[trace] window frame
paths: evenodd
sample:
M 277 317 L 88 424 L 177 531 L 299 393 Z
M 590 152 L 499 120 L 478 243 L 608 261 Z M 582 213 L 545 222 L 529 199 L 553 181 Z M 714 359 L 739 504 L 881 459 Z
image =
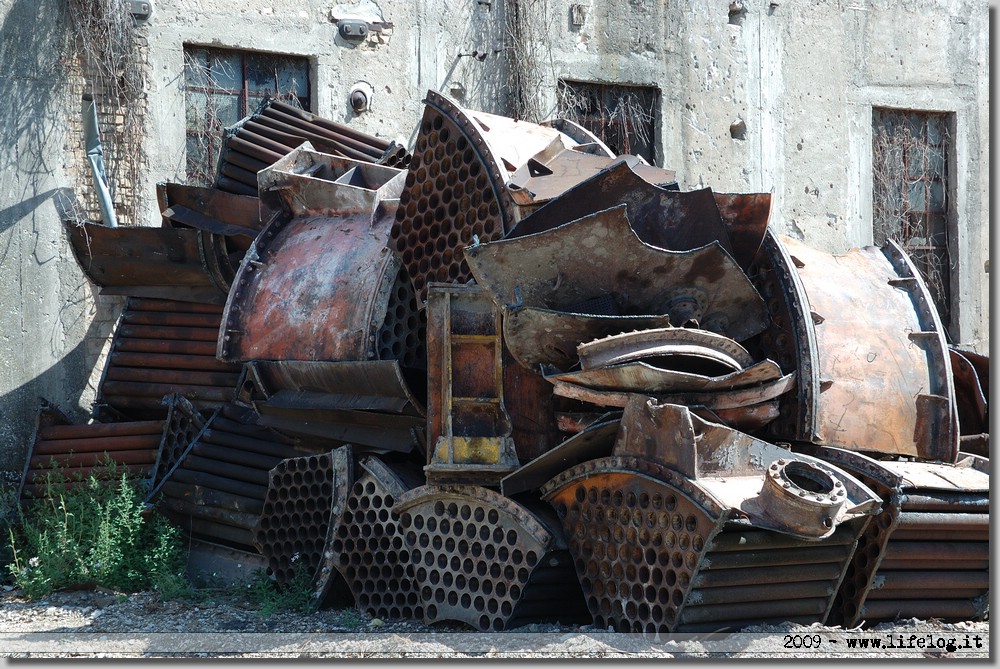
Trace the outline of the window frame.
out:
M 260 51 L 186 43 L 183 47 L 184 59 L 183 85 L 185 96 L 185 169 L 188 183 L 209 186 L 213 184 L 221 151 L 224 130 L 253 113 L 266 94 L 287 101 L 291 100 L 305 111 L 310 111 L 313 103 L 313 62 L 309 57 L 285 53 Z M 305 76 L 304 87 L 305 95 L 299 95 L 297 84 L 295 94 L 283 94 L 278 90 L 280 75 L 274 64 L 282 61 L 302 69 Z M 264 61 L 271 60 L 270 68 L 274 71 L 274 89 L 262 93 L 252 88 L 250 73 L 255 66 L 261 66 L 255 60 Z M 227 123 L 207 110 L 213 99 L 222 96 L 236 98 L 236 118 Z M 238 57 L 239 72 L 226 75 L 228 79 L 239 82 L 239 88 L 213 85 L 219 81 L 212 76 L 213 64 L 226 62 Z M 189 73 L 194 59 L 207 75 L 202 77 L 202 82 L 195 82 Z M 202 143 L 204 155 L 199 161 L 192 158 L 190 148 L 191 141 Z M 201 96 L 205 107 L 195 108 L 191 95 Z M 192 127 L 192 116 L 198 116 L 202 122 L 199 128 Z
M 958 256 L 956 252 L 957 228 L 956 113 L 949 111 L 883 106 L 872 106 L 872 239 L 879 246 L 888 238 L 894 239 L 909 254 L 928 286 L 944 327 L 950 332 L 957 315 L 956 289 L 959 277 Z M 891 120 L 894 128 L 904 128 L 907 139 L 897 131 L 888 136 L 891 149 L 902 140 L 897 172 L 890 178 L 880 178 L 880 169 L 889 170 L 888 161 L 878 164 L 880 157 L 880 130 L 890 125 Z M 897 186 L 898 210 L 878 212 L 889 193 L 879 191 L 889 181 Z M 937 125 L 938 140 L 934 141 L 931 131 L 932 122 Z M 940 172 L 931 169 L 932 156 L 936 156 Z M 914 207 L 913 194 L 919 195 L 923 206 Z M 915 136 L 912 131 L 919 124 L 919 136 Z M 941 199 L 935 207 L 934 197 Z
M 659 144 L 659 128 L 661 121 L 662 90 L 656 86 L 587 81 L 560 78 L 557 83 L 558 108 L 560 115 L 579 124 L 591 132 L 618 154 L 628 154 L 642 156 L 650 165 L 657 165 L 662 153 Z M 640 151 L 630 145 L 620 146 L 608 126 L 617 128 L 616 133 L 627 140 L 632 138 L 609 101 L 623 91 L 649 96 L 648 118 L 644 120 L 646 126 L 643 133 L 649 137 L 635 137 L 641 144 Z M 571 108 L 571 103 L 582 96 L 597 104 L 597 113 Z

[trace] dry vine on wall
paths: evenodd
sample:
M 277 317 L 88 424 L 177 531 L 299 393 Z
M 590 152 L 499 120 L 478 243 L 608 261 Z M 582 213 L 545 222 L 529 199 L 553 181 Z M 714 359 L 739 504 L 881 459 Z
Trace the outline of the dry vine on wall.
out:
M 950 318 L 950 279 L 952 263 L 949 247 L 949 184 L 948 165 L 951 140 L 947 115 L 883 111 L 877 111 L 873 128 L 873 240 L 878 246 L 890 239 L 898 243 L 908 252 L 922 274 L 934 299 L 943 322 L 947 328 Z
M 549 27 L 551 20 L 549 9 L 546 0 L 507 0 L 504 5 L 504 50 L 507 57 L 506 80 L 506 90 L 508 102 L 508 114 L 515 118 L 535 122 L 541 121 L 548 115 L 544 107 L 543 88 L 547 81 L 546 68 L 552 69 Z
M 83 81 L 83 91 L 92 95 L 97 107 L 104 161 L 118 224 L 141 224 L 143 194 L 141 179 L 145 165 L 143 145 L 146 98 L 145 42 L 127 0 L 66 0 L 76 48 L 76 64 Z M 99 210 L 89 170 L 80 170 L 85 215 L 95 219 Z M 82 127 L 77 106 L 77 116 L 70 125 Z M 83 155 L 81 130 L 79 155 Z

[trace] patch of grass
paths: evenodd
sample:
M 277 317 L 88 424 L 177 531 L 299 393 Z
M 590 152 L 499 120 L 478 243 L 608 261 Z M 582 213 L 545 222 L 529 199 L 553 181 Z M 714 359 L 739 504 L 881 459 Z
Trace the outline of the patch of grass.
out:
M 254 573 L 244 593 L 251 605 L 264 617 L 268 617 L 278 612 L 293 611 L 306 614 L 315 612 L 319 607 L 319 603 L 314 593 L 312 580 L 305 571 L 296 571 L 289 583 L 279 584 L 259 568 Z
M 143 484 L 123 472 L 117 477 L 112 469 L 109 479 L 92 474 L 83 484 L 68 490 L 64 487 L 65 479 L 56 471 L 45 480 L 46 496 L 19 513 L 18 522 L 7 530 L 11 553 L 8 569 L 14 583 L 31 599 L 37 599 L 57 590 L 100 586 L 119 592 L 133 592 L 150 588 L 165 598 L 176 597 L 189 588 L 184 575 L 185 560 L 179 530 L 158 514 L 145 514 Z

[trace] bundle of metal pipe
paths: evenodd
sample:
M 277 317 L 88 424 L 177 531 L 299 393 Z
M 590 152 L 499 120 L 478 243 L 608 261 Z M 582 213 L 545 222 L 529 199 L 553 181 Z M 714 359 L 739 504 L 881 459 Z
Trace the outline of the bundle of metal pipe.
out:
M 309 450 L 299 447 L 294 441 L 255 424 L 253 411 L 234 404 L 224 404 L 212 417 L 171 470 L 165 474 L 160 484 L 150 492 L 149 500 L 163 513 L 177 522 L 184 531 L 197 538 L 256 552 L 253 542 L 253 530 L 264 507 L 271 470 L 285 459 L 310 454 Z
M 116 328 L 95 403 L 95 415 L 116 419 L 122 417 L 135 420 L 162 419 L 168 411 L 161 401 L 164 396 L 175 393 L 184 395 L 198 411 L 210 411 L 233 399 L 241 368 L 238 364 L 217 360 L 215 353 L 222 314 L 222 306 L 201 303 L 137 298 L 129 298 Z
M 155 464 L 165 425 L 163 419 L 120 423 L 100 423 L 74 424 L 55 406 L 43 400 L 37 419 L 37 425 L 20 484 L 19 497 L 22 503 L 49 496 L 50 492 L 57 492 L 86 485 L 91 476 L 99 480 L 116 480 L 124 473 L 142 479 L 148 478 Z
M 331 120 L 325 119 L 285 103 L 268 97 L 254 113 L 226 130 L 215 186 L 219 190 L 253 196 L 258 193 L 257 173 L 273 164 L 306 141 L 319 151 L 360 161 L 404 168 L 409 165 L 410 156 L 404 147 Z
M 989 581 L 989 460 L 977 455 L 965 455 L 955 464 L 924 462 L 879 461 L 841 449 L 817 446 L 812 451 L 851 472 L 878 492 L 885 501 L 884 507 L 864 532 L 838 593 L 836 604 L 836 622 L 849 627 L 911 617 L 958 621 L 982 619 L 988 614 Z

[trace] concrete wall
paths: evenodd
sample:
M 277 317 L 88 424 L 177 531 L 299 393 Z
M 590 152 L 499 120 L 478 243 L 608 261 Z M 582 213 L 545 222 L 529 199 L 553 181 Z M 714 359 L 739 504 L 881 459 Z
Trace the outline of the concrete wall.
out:
M 0 469 L 21 470 L 40 396 L 52 401 L 80 420 L 86 419 L 94 392 L 94 363 L 112 329 L 116 301 L 95 297 L 95 290 L 79 268 L 66 239 L 61 220 L 73 206 L 74 166 L 69 146 L 80 140 L 67 134 L 67 115 L 80 113 L 80 97 L 71 93 L 64 64 L 69 56 L 67 25 L 60 0 L 1 0 L 0 5 L 0 181 Z M 46 17 L 50 30 L 38 30 L 40 16 Z
M 953 282 L 957 308 L 952 328 L 961 343 L 988 350 L 988 95 L 988 16 L 985 4 L 968 0 L 833 0 L 823 3 L 633 0 L 626 2 L 519 0 L 531 49 L 525 53 L 538 77 L 538 108 L 550 113 L 556 109 L 555 82 L 562 79 L 657 86 L 662 93 L 657 132 L 662 166 L 676 169 L 683 188 L 709 186 L 720 191 L 771 191 L 774 195 L 773 224 L 778 230 L 834 252 L 871 242 L 871 108 L 881 106 L 952 112 L 955 116 L 955 225 L 952 251 L 959 266 Z M 315 0 L 252 0 L 232 6 L 208 0 L 154 0 L 154 14 L 142 29 L 148 39 L 149 70 L 145 189 L 149 195 L 144 223 L 158 225 L 154 184 L 184 179 L 183 45 L 187 44 L 241 48 L 306 56 L 312 61 L 314 112 L 380 136 L 410 143 L 422 112 L 421 97 L 433 87 L 471 108 L 503 113 L 509 108 L 508 59 L 504 0 L 359 0 L 339 3 Z M 20 469 L 40 395 L 83 417 L 92 402 L 100 355 L 121 302 L 100 297 L 78 268 L 62 230 L 60 207 L 89 187 L 85 167 L 72 154 L 82 140 L 64 130 L 80 110 L 64 64 L 70 56 L 67 21 L 60 0 L 0 0 L 0 278 L 0 468 Z M 392 30 L 356 44 L 339 38 L 334 19 L 352 16 L 392 23 Z M 367 81 L 374 89 L 370 111 L 357 117 L 350 109 L 347 95 L 355 81 Z M 740 139 L 730 132 L 737 120 L 747 127 Z
M 718 191 L 767 191 L 773 194 L 773 227 L 833 253 L 872 243 L 872 107 L 883 107 L 953 113 L 955 120 L 952 168 L 954 212 L 950 240 L 954 313 L 950 329 L 955 341 L 986 351 L 989 345 L 988 182 L 988 9 L 982 2 L 923 0 L 843 0 L 817 3 L 705 0 L 669 5 L 661 0 L 631 0 L 627 3 L 582 2 L 585 23 L 577 27 L 569 20 L 574 2 L 554 2 L 549 77 L 549 106 L 555 105 L 554 80 L 564 78 L 655 86 L 661 89 L 660 134 L 664 166 L 676 169 L 683 188 L 709 186 Z M 729 128 L 739 120 L 747 125 L 744 138 L 734 138 Z

